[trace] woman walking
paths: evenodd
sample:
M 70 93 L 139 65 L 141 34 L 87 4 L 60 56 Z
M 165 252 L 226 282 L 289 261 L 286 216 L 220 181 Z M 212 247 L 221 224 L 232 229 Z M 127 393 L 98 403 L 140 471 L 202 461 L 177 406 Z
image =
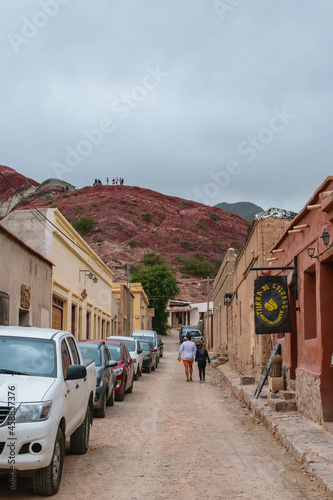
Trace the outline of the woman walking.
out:
M 206 362 L 210 363 L 211 362 L 209 357 L 208 352 L 204 343 L 202 343 L 198 348 L 196 352 L 196 360 L 198 364 L 199 375 L 200 383 L 205 382 L 205 374 Z

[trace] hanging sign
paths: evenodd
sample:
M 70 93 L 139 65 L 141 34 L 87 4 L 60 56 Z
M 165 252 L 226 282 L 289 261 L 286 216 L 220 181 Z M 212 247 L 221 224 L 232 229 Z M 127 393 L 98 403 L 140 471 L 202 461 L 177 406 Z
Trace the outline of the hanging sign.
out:
M 287 276 L 261 276 L 255 280 L 254 299 L 255 327 L 256 334 L 286 333 L 292 331 L 288 293 Z
M 151 309 L 147 309 L 146 312 L 146 316 L 150 316 L 154 317 L 155 316 L 155 312 L 154 308 L 149 308 Z

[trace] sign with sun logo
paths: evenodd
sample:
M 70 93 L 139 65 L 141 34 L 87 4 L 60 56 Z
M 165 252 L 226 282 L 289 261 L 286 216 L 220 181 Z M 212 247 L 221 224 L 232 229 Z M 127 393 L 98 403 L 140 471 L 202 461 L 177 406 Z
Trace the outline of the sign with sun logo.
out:
M 288 293 L 287 276 L 260 276 L 255 280 L 254 301 L 255 325 L 255 330 L 256 334 L 286 333 L 292 331 L 290 312 Z

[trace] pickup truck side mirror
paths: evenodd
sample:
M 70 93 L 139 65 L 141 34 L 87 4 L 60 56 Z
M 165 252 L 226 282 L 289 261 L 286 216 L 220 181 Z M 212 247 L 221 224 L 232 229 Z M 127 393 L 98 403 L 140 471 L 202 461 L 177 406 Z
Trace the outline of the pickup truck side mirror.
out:
M 138 354 L 142 354 L 142 349 L 138 349 Z
M 71 380 L 82 379 L 86 377 L 87 375 L 87 371 L 85 366 L 81 365 L 70 365 L 67 370 L 67 375 L 64 380 Z
M 113 367 L 117 366 L 118 362 L 113 360 L 110 360 L 107 364 L 106 366 L 108 367 L 115 368 Z

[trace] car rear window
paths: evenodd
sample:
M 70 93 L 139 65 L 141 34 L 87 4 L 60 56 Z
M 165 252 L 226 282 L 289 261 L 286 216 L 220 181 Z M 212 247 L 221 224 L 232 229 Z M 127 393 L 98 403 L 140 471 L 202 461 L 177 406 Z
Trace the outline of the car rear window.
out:
M 131 340 L 121 340 L 121 342 L 123 342 L 129 351 L 135 351 L 135 341 Z
M 121 346 L 113 345 L 108 344 L 107 347 L 110 353 L 111 359 L 112 360 L 116 361 L 120 361 L 122 358 Z
M 199 331 L 193 331 L 189 332 L 192 337 L 201 337 L 201 332 Z
M 140 347 L 141 345 L 142 350 L 147 351 L 151 351 L 151 349 L 150 342 L 146 341 L 142 341 L 141 339 L 140 343 Z
M 99 348 L 97 346 L 96 348 L 89 346 L 79 345 L 79 348 L 81 353 L 84 360 L 94 360 L 96 366 L 101 366 L 101 353 Z

